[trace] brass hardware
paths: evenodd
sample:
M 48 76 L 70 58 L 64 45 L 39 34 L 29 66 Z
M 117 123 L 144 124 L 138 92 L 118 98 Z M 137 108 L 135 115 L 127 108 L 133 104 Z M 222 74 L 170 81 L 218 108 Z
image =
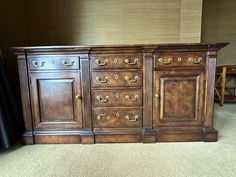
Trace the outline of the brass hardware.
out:
M 100 120 L 106 119 L 109 120 L 110 118 L 110 116 L 106 114 L 101 114 L 97 116 L 97 119 Z
M 130 59 L 126 58 L 128 59 L 125 59 L 125 63 L 131 65 L 136 65 L 138 63 L 138 59 L 134 59 L 133 63 L 132 61 L 131 63 Z
M 100 66 L 105 66 L 110 62 L 108 61 L 110 60 L 106 59 L 105 58 L 104 63 L 100 63 L 100 61 L 99 60 L 95 60 L 95 63 Z
M 119 96 L 119 93 L 116 93 L 116 97 L 119 98 L 120 94 Z
M 127 100 L 132 102 L 137 100 L 139 97 L 140 96 L 136 95 L 132 97 L 131 97 L 128 95 L 125 96 L 125 97 Z
M 76 62 L 75 61 L 71 61 L 71 63 L 66 62 L 68 61 L 62 60 L 61 63 L 65 66 L 74 66 L 72 65 Z
M 119 79 L 119 75 L 115 74 L 114 75 L 115 79 L 118 80 Z
M 134 77 L 134 79 L 130 79 L 129 76 L 125 76 L 125 80 L 129 83 L 134 83 L 138 81 L 139 77 L 137 76 Z
M 81 96 L 77 95 L 76 98 L 77 99 L 81 99 Z
M 78 109 L 82 108 L 81 107 L 80 104 L 81 106 L 81 101 L 82 97 L 80 95 L 76 95 L 75 99 L 76 99 Z
M 159 102 L 159 94 L 155 94 L 155 106 L 157 109 Z
M 177 60 L 179 61 L 177 62 L 179 62 L 183 61 L 182 60 L 181 56 L 180 58 L 179 56 Z
M 160 58 L 159 57 L 158 61 L 163 64 L 166 65 L 171 64 L 173 59 L 172 58 L 168 58 L 167 61 L 164 61 L 164 59 Z
M 99 102 L 103 102 L 104 103 L 109 101 L 110 97 L 109 96 L 105 96 L 105 98 L 100 97 L 102 96 L 97 96 L 96 98 Z
M 120 115 L 117 111 L 116 116 L 118 119 L 120 116 Z
M 101 83 L 107 83 L 108 79 L 108 77 L 105 77 L 104 80 L 103 80 L 98 77 L 96 77 L 96 80 Z
M 41 62 L 41 64 L 37 64 L 39 63 L 35 61 L 32 61 L 32 65 L 35 67 L 42 67 L 47 63 L 45 62 Z
M 132 122 L 136 122 L 138 120 L 139 116 L 137 115 L 136 115 L 132 118 L 128 116 L 130 115 L 126 115 L 125 117 L 128 121 Z
M 193 63 L 194 64 L 199 64 L 202 60 L 203 58 L 202 57 L 198 57 L 197 60 L 194 59 L 190 57 L 189 59 L 188 57 L 188 61 Z
M 116 57 L 114 60 L 114 63 L 118 63 L 119 61 Z

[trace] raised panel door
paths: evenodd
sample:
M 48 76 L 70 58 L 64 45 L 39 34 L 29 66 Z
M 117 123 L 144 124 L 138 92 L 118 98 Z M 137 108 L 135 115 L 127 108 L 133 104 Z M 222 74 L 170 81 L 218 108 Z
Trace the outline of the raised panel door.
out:
M 154 97 L 153 102 L 153 106 L 154 126 L 183 126 L 200 125 L 202 122 L 203 116 L 204 90 L 205 86 L 204 81 L 204 72 L 197 70 L 189 70 L 175 71 L 164 70 L 160 71 L 154 71 L 154 86 L 153 93 Z
M 79 128 L 82 126 L 81 90 L 80 87 L 80 72 L 66 72 L 64 73 L 31 73 L 31 94 L 33 113 L 34 125 L 34 129 L 55 129 L 59 130 Z

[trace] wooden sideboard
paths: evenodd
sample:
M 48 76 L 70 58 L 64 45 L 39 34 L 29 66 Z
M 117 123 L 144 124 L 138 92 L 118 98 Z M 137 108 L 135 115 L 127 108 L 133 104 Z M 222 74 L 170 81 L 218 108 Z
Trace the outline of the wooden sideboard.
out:
M 24 142 L 28 144 L 49 143 L 81 143 L 85 144 L 94 143 L 123 142 L 142 142 L 146 143 L 178 141 L 217 141 L 217 132 L 213 127 L 213 113 L 214 91 L 216 59 L 218 50 L 227 45 L 227 43 L 219 43 L 217 44 L 201 44 L 123 45 L 85 46 L 52 46 L 30 47 L 19 47 L 11 48 L 18 58 L 19 76 L 20 80 L 23 112 L 26 131 L 23 135 Z

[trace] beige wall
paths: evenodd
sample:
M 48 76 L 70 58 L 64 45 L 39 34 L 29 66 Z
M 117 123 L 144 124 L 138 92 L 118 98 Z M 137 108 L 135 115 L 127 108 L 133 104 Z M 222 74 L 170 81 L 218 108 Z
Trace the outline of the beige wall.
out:
M 202 36 L 202 42 L 230 42 L 230 45 L 227 46 L 219 52 L 219 56 L 217 64 L 219 65 L 228 64 L 236 64 L 236 1 L 234 0 L 204 0 L 203 7 L 203 13 Z
M 29 39 L 30 43 L 35 45 L 54 44 L 116 44 L 159 43 L 200 42 L 201 28 L 202 0 L 69 0 L 46 0 L 34 1 L 28 0 L 28 25 Z
M 17 0 L 2 1 L 0 7 L 0 47 L 40 45 L 61 45 L 84 44 L 127 44 L 150 43 L 167 43 L 200 42 L 201 28 L 202 0 L 37 0 L 25 0 L 21 1 Z M 15 58 L 4 50 L 7 71 L 12 79 L 12 83 L 18 82 L 17 73 L 17 66 Z

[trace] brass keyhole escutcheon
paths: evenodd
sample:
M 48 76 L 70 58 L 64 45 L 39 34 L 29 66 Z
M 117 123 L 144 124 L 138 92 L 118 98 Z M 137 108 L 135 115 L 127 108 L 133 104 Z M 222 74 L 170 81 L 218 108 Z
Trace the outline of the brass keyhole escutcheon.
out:
M 76 95 L 75 100 L 76 100 L 78 109 L 81 109 L 81 101 L 82 97 L 80 95 Z
M 119 93 L 116 93 L 116 97 L 119 98 L 120 94 L 119 96 Z
M 183 61 L 182 60 L 181 56 L 180 58 L 179 56 L 177 60 L 179 61 L 177 62 L 179 62 Z
M 114 64 L 115 62 L 117 64 L 119 61 L 116 57 L 114 60 Z
M 157 92 L 154 96 L 156 97 L 154 97 L 155 101 L 155 106 L 157 109 L 159 102 L 159 97 L 160 97 L 158 93 Z
M 114 76 L 117 81 L 119 78 L 119 77 L 116 73 Z
M 118 119 L 120 116 L 120 115 L 117 111 L 116 116 Z

